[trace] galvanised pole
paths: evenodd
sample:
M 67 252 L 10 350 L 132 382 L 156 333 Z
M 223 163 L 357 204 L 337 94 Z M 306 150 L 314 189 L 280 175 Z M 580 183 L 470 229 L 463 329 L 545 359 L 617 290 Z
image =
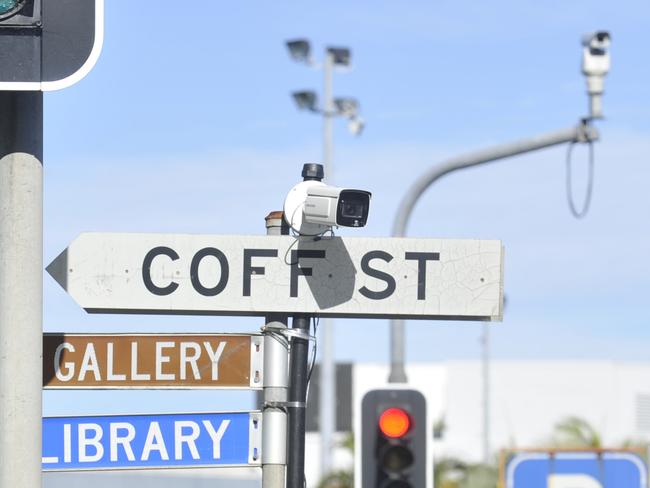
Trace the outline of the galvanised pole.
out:
M 263 391 L 264 403 L 263 407 L 262 480 L 262 488 L 284 488 L 286 481 L 287 449 L 287 418 L 286 403 L 288 399 L 288 339 L 281 336 L 282 331 L 287 329 L 288 317 L 284 315 L 274 314 L 266 317 L 266 325 L 264 331 L 264 387 Z M 269 214 L 266 218 L 267 235 L 288 235 L 288 228 L 280 210 Z

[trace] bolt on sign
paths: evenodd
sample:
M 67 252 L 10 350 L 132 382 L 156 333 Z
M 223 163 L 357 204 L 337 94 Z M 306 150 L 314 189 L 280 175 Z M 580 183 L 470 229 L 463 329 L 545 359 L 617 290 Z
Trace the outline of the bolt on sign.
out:
M 183 335 L 149 334 L 100 335 L 60 334 L 43 334 L 43 387 L 53 389 L 96 389 L 215 388 L 236 388 L 257 389 L 262 388 L 263 340 L 261 335 L 242 335 L 232 334 L 210 335 L 187 334 Z
M 503 283 L 503 250 L 500 240 L 477 240 L 390 238 L 296 238 L 288 236 L 251 236 L 83 233 L 46 268 L 51 276 L 89 313 L 205 314 L 262 316 L 271 313 L 299 313 L 356 318 L 394 318 L 472 320 L 500 320 L 502 313 Z

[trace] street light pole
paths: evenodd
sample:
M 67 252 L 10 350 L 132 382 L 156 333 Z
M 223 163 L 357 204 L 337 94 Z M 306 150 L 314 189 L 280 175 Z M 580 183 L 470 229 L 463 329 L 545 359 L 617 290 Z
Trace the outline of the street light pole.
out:
M 599 136 L 597 129 L 590 124 L 588 119 L 573 127 L 504 145 L 497 146 L 451 159 L 428 170 L 417 180 L 402 199 L 394 222 L 392 236 L 397 237 L 404 237 L 409 219 L 416 203 L 422 194 L 435 182 L 449 173 L 471 167 L 566 143 L 591 143 L 598 140 Z M 391 320 L 391 365 L 388 383 L 407 383 L 407 378 L 404 367 L 405 357 L 405 341 L 404 320 Z M 483 460 L 489 462 L 489 410 L 490 402 L 489 379 L 489 333 L 487 323 L 484 331 L 483 346 Z
M 484 464 L 489 464 L 490 448 L 490 371 L 490 322 L 483 322 L 483 332 L 481 340 L 482 352 L 482 378 L 483 386 L 482 390 L 483 416 L 483 433 L 482 451 Z
M 393 225 L 392 236 L 397 237 L 405 237 L 407 225 L 416 204 L 422 194 L 434 183 L 444 176 L 452 172 L 487 163 L 501 160 L 518 155 L 562 144 L 574 142 L 590 143 L 599 139 L 598 130 L 586 121 L 581 121 L 578 125 L 569 128 L 504 145 L 497 146 L 454 158 L 433 167 L 420 176 L 407 192 L 400 203 Z M 404 320 L 395 319 L 391 321 L 391 368 L 388 382 L 395 383 L 403 383 L 407 381 L 404 366 Z
M 566 143 L 591 143 L 599 138 L 598 130 L 590 124 L 594 118 L 602 118 L 601 98 L 604 91 L 604 78 L 610 69 L 610 58 L 609 54 L 610 34 L 605 31 L 596 31 L 583 36 L 582 72 L 586 76 L 590 106 L 590 115 L 582 119 L 579 124 L 573 127 L 508 144 L 497 146 L 451 159 L 431 168 L 419 178 L 402 199 L 394 222 L 392 236 L 404 237 L 407 225 L 416 202 L 428 187 L 440 178 L 451 172 Z M 390 372 L 388 381 L 392 383 L 405 383 L 407 379 L 404 368 L 404 320 L 391 320 L 391 348 L 390 353 L 391 361 Z M 581 212 L 576 212 L 571 202 L 572 212 L 578 217 L 582 216 Z M 487 436 L 487 426 L 484 430 Z

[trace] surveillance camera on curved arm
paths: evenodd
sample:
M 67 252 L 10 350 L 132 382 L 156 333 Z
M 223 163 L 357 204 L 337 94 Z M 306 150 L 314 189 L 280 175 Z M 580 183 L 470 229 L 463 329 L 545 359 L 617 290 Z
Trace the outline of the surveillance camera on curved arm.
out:
M 591 33 L 584 35 L 582 41 L 583 48 L 582 63 L 582 71 L 587 80 L 587 89 L 590 100 L 590 119 L 603 118 L 602 107 L 602 96 L 604 92 L 604 79 L 610 68 L 610 58 L 609 49 L 611 38 L 610 34 L 606 31 L 596 31 Z
M 284 203 L 284 217 L 288 225 L 301 236 L 318 236 L 332 230 L 333 227 L 365 227 L 368 218 L 371 198 L 371 192 L 364 190 L 329 186 L 321 181 L 324 177 L 323 165 L 311 163 L 303 166 L 302 176 L 304 180 L 293 187 L 289 192 Z

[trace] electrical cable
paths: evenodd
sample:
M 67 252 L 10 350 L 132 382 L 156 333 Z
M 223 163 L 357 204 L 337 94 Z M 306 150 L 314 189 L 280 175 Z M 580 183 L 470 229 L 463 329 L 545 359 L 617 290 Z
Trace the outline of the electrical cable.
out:
M 304 234 L 294 234 L 290 235 L 295 239 L 287 249 L 285 253 L 284 260 L 285 264 L 290 266 L 297 265 L 299 262 L 291 262 L 289 258 L 290 253 L 293 247 L 300 242 L 300 237 L 312 237 L 314 241 L 320 241 L 329 231 L 331 239 L 335 237 L 333 228 L 324 230 L 322 233 L 312 235 Z M 290 226 L 291 231 L 297 232 L 294 228 Z
M 308 374 L 307 379 L 307 398 L 308 398 L 311 379 L 312 373 L 315 365 L 317 349 L 317 332 L 320 318 L 314 315 L 313 320 L 313 324 L 314 332 L 313 336 L 314 338 L 312 348 L 312 354 L 311 363 Z
M 577 141 L 570 142 L 567 150 L 566 161 L 566 183 L 567 199 L 570 210 L 573 216 L 578 219 L 585 217 L 588 212 L 591 203 L 592 197 L 594 178 L 595 166 L 593 141 L 587 141 L 589 154 L 588 165 L 588 180 L 586 192 L 582 207 L 580 210 L 577 209 L 573 197 L 572 172 L 572 158 L 573 148 Z
M 313 370 L 315 365 L 317 348 L 317 333 L 319 321 L 319 317 L 313 316 L 312 320 L 314 331 L 313 336 L 314 338 L 312 348 L 312 354 L 311 363 L 308 374 L 307 379 L 307 386 L 305 400 L 306 404 L 309 397 L 309 391 L 311 382 L 311 378 Z M 303 476 L 303 484 L 304 488 L 306 488 L 306 472 Z

